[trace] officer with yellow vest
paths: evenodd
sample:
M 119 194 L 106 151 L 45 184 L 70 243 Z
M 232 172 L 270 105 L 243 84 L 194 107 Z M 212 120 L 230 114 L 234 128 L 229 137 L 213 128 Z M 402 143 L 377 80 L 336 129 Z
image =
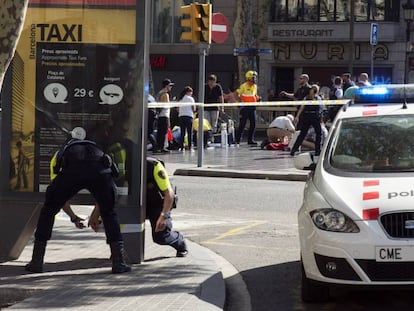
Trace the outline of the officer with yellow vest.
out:
M 257 93 L 257 86 L 256 82 L 257 78 L 257 72 L 251 70 L 246 72 L 245 76 L 246 78 L 246 82 L 240 85 L 236 92 L 241 102 L 246 103 L 245 105 L 241 106 L 240 111 L 239 127 L 236 136 L 236 145 L 240 144 L 241 137 L 248 119 L 249 120 L 248 143 L 250 145 L 257 145 L 257 143 L 254 139 L 254 133 L 256 126 L 256 106 L 253 104 L 261 100 Z
M 163 164 L 160 160 L 151 157 L 147 157 L 147 174 L 146 197 L 146 218 L 151 222 L 152 236 L 154 242 L 161 245 L 169 245 L 175 249 L 177 257 L 185 257 L 188 253 L 187 247 L 183 236 L 180 232 L 174 231 L 170 213 L 175 201 L 175 194 L 173 190 L 167 173 Z M 90 217 L 89 224 L 96 232 L 98 230 L 99 222 L 99 213 L 96 206 Z
M 47 241 L 51 238 L 54 221 L 56 215 L 66 202 L 81 190 L 86 189 L 90 192 L 97 201 L 104 226 L 107 242 L 110 246 L 112 261 L 112 273 L 121 273 L 128 272 L 132 269 L 124 262 L 124 246 L 117 215 L 114 209 L 116 193 L 116 189 L 112 175 L 114 170 L 111 158 L 106 154 L 92 141 L 80 139 L 71 139 L 62 146 L 57 155 L 56 164 L 53 169 L 56 176 L 47 188 L 45 196 L 45 201 L 40 213 L 35 234 L 35 239 L 32 257 L 30 263 L 26 265 L 25 270 L 32 272 L 43 272 L 43 264 Z

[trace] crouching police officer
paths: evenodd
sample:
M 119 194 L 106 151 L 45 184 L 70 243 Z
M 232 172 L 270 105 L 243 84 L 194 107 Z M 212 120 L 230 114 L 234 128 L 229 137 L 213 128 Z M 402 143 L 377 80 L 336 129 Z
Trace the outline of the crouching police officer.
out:
M 71 139 L 58 152 L 54 171 L 57 175 L 50 184 L 46 191 L 44 204 L 41 210 L 35 234 L 35 238 L 32 259 L 25 269 L 31 272 L 43 272 L 43 262 L 47 242 L 51 237 L 55 216 L 64 205 L 71 198 L 81 190 L 86 188 L 92 194 L 98 204 L 102 220 L 104 224 L 107 242 L 110 246 L 112 262 L 112 273 L 121 273 L 128 272 L 132 269 L 124 262 L 124 246 L 117 215 L 114 209 L 116 190 L 112 176 L 113 165 L 110 157 L 97 147 L 95 142 L 87 140 Z
M 146 214 L 146 218 L 150 220 L 152 231 L 152 237 L 154 242 L 161 245 L 169 245 L 175 249 L 177 257 L 185 257 L 188 253 L 187 247 L 183 235 L 179 232 L 172 230 L 172 223 L 170 215 L 170 211 L 175 203 L 175 194 L 169 181 L 169 178 L 162 162 L 154 158 L 147 157 L 147 188 L 146 197 L 147 201 Z M 99 222 L 99 214 L 96 206 L 90 217 L 88 224 L 90 226 L 96 231 L 98 230 Z
M 168 175 L 162 162 L 154 158 L 147 157 L 147 198 L 146 217 L 151 223 L 153 241 L 158 244 L 163 245 L 169 245 L 176 249 L 177 253 L 176 254 L 177 257 L 185 257 L 188 253 L 185 241 L 183 235 L 179 232 L 172 230 L 172 223 L 170 215 L 175 199 L 175 194 L 170 183 Z

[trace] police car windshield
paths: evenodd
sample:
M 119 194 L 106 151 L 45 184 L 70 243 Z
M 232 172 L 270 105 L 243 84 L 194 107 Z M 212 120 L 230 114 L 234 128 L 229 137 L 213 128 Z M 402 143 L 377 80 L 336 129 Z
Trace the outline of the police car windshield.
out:
M 329 160 L 332 167 L 345 171 L 366 172 L 406 172 L 414 171 L 414 115 L 394 115 L 392 116 L 377 116 L 345 119 L 341 120 L 337 130 L 333 142 Z

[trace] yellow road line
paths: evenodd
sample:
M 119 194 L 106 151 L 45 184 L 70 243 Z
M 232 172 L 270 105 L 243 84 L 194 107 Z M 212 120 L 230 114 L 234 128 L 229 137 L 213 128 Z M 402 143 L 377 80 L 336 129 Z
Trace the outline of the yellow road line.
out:
M 242 248 L 249 248 L 260 249 L 264 249 L 271 250 L 269 249 L 276 250 L 295 251 L 295 252 L 300 250 L 299 244 L 297 248 L 289 247 L 291 248 L 282 247 L 262 246 L 254 245 L 242 244 L 238 244 L 223 242 L 211 240 L 203 242 L 200 243 L 204 244 L 213 245 L 228 246 Z
M 211 242 L 220 240 L 227 237 L 239 234 L 243 231 L 262 224 L 267 223 L 267 221 L 259 221 L 248 225 L 232 229 L 222 234 L 215 238 L 205 241 L 203 242 L 206 243 L 211 243 Z

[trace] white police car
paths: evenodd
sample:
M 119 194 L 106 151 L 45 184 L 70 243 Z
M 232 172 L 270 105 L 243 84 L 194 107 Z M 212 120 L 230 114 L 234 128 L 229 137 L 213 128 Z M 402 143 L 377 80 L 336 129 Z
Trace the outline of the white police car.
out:
M 305 187 L 303 204 L 298 213 L 298 222 L 301 252 L 302 274 L 302 300 L 309 302 L 328 300 L 331 285 L 373 286 L 378 285 L 414 285 L 414 85 L 389 85 L 362 88 L 357 91 L 354 103 L 347 104 L 338 113 L 317 163 L 313 167 L 310 153 L 299 154 L 294 161 L 297 168 L 311 167 L 313 171 L 309 176 Z

